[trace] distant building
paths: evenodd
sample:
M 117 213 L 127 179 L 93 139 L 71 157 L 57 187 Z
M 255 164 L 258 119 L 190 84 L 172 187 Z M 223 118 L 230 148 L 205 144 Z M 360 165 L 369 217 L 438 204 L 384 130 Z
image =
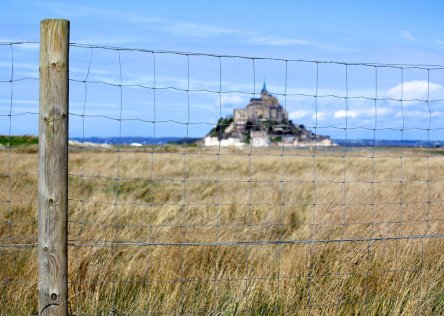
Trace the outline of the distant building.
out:
M 239 127 L 244 126 L 249 122 L 256 124 L 260 121 L 265 121 L 267 120 L 277 122 L 277 123 L 288 120 L 288 113 L 279 103 L 278 99 L 270 94 L 267 90 L 264 82 L 260 98 L 251 98 L 246 108 L 242 109 L 234 109 L 233 113 L 233 117 L 234 125 Z
M 270 143 L 270 138 L 267 132 L 261 131 L 252 131 L 251 134 L 251 143 L 253 147 L 266 147 L 270 146 L 271 142 Z
M 211 147 L 242 147 L 246 144 L 242 142 L 241 141 L 241 140 L 237 138 L 232 138 L 222 139 L 220 140 L 216 137 L 212 137 L 208 136 L 204 138 L 203 142 L 204 146 Z
M 245 108 L 233 110 L 233 117 L 220 118 L 217 125 L 213 128 L 203 140 L 204 146 L 210 146 L 229 147 L 227 146 L 241 147 L 245 145 L 249 145 L 253 147 L 265 147 L 274 146 L 297 147 L 328 146 L 336 146 L 328 136 L 318 135 L 305 128 L 305 125 L 295 125 L 289 118 L 288 113 L 279 103 L 278 99 L 267 91 L 265 83 L 264 84 L 259 98 L 251 98 Z

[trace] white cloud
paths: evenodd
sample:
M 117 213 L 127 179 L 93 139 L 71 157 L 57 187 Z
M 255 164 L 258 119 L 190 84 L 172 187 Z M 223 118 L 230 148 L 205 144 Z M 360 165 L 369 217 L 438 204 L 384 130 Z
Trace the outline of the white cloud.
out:
M 370 109 L 352 110 L 347 111 L 343 110 L 339 110 L 334 113 L 334 118 L 354 118 L 363 117 L 368 118 L 375 117 L 375 114 L 379 117 L 384 116 L 391 113 L 390 109 L 384 108 L 377 108 L 375 113 L 375 109 L 373 108 L 368 108 Z
M 165 23 L 163 24 L 164 28 L 168 28 L 170 32 L 179 35 L 189 36 L 191 35 L 195 37 L 201 37 L 205 38 L 226 35 L 233 35 L 238 34 L 243 32 L 234 29 L 219 27 L 206 24 L 200 24 L 188 22 L 182 22 L 169 20 L 165 20 Z
M 391 114 L 391 110 L 387 108 L 377 108 L 376 111 L 377 116 L 387 116 L 385 115 Z
M 113 45 L 120 46 L 137 43 L 140 43 L 140 38 L 128 36 L 110 36 L 102 35 L 99 37 L 92 37 L 88 36 L 82 37 L 77 37 L 76 42 L 84 44 L 100 45 L 111 46 Z M 86 34 L 81 34 L 84 35 L 88 35 Z
M 443 115 L 443 113 L 438 111 L 431 112 L 425 111 L 410 111 L 409 110 L 402 112 L 398 111 L 395 116 L 399 118 L 407 118 L 422 119 L 426 119 L 439 117 Z
M 81 17 L 95 16 L 93 17 L 101 16 L 125 23 L 130 23 L 170 33 L 171 34 L 182 36 L 188 36 L 205 38 L 226 35 L 233 35 L 244 32 L 234 29 L 210 25 L 170 19 L 154 16 L 146 16 L 138 13 L 117 11 L 116 10 L 100 9 L 90 6 L 79 6 L 57 3 L 52 3 L 53 9 L 61 15 L 65 15 Z M 137 42 L 136 38 L 133 42 Z M 102 40 L 98 42 L 105 42 Z
M 217 97 L 216 103 L 218 106 L 220 102 L 223 106 L 228 105 L 244 105 L 247 103 L 244 98 L 239 95 L 235 94 L 222 94 L 219 100 L 219 97 Z
M 273 46 L 284 46 L 303 45 L 315 45 L 316 43 L 314 42 L 301 39 L 287 38 L 283 38 L 272 36 L 257 36 L 250 39 L 252 40 L 250 41 L 260 44 L 268 45 Z
M 77 6 L 59 3 L 51 3 L 52 9 L 61 15 L 78 16 L 76 17 L 102 16 L 108 19 L 113 19 L 122 23 L 129 23 L 134 24 L 138 27 L 142 26 L 149 30 L 153 29 L 164 33 L 168 33 L 175 36 L 201 38 L 228 37 L 232 41 L 235 36 L 240 40 L 261 45 L 272 46 L 310 46 L 328 50 L 338 50 L 342 51 L 351 49 L 345 47 L 341 47 L 334 44 L 323 43 L 305 39 L 288 37 L 280 37 L 269 35 L 264 35 L 257 32 L 243 29 L 237 29 L 210 24 L 197 23 L 188 21 L 171 19 L 155 16 L 147 16 L 137 13 L 104 9 L 100 9 L 90 6 Z M 130 42 L 139 43 L 142 39 L 133 38 Z M 91 40 L 85 39 L 84 41 L 78 40 L 81 43 L 91 43 Z M 98 41 L 100 43 L 108 43 L 107 39 Z M 129 42 L 123 38 L 123 42 L 119 42 L 118 44 Z M 119 38 L 110 40 L 114 43 Z
M 404 30 L 402 31 L 401 32 L 401 37 L 404 39 L 412 41 L 416 40 L 416 37 L 411 33 L 408 31 Z
M 316 120 L 316 118 L 319 122 L 319 120 L 323 120 L 325 117 L 326 116 L 324 112 L 318 112 L 312 115 L 312 119 Z
M 358 112 L 356 111 L 350 111 L 340 110 L 334 113 L 334 118 L 344 118 L 348 117 L 351 118 L 355 118 L 358 114 Z
M 299 110 L 295 111 L 293 111 L 289 113 L 289 118 L 292 119 L 296 119 L 294 120 L 305 118 L 309 113 L 305 111 Z
M 415 80 L 404 82 L 395 86 L 391 88 L 387 91 L 387 95 L 389 98 L 398 99 L 409 100 L 413 100 L 417 99 L 419 100 L 427 98 L 428 92 L 435 92 L 442 89 L 442 85 L 424 80 Z
M 257 34 L 253 32 L 238 32 L 238 35 L 248 38 L 249 41 L 255 44 L 263 45 L 268 46 L 310 46 L 322 49 L 333 50 L 337 50 L 342 51 L 349 50 L 349 48 L 339 46 L 325 43 L 316 42 L 314 41 L 297 38 L 280 37 L 267 35 L 263 35 Z

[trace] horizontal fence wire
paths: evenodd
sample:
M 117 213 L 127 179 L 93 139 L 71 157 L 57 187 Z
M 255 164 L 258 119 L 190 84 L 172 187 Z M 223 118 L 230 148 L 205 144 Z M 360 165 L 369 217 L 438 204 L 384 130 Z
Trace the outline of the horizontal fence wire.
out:
M 115 315 L 220 314 L 332 314 L 443 313 L 441 297 L 444 186 L 443 137 L 444 65 L 362 63 L 255 57 L 141 49 L 70 43 L 69 221 L 68 225 L 69 309 L 74 315 L 105 314 Z M 1 144 L 0 180 L 3 188 L 0 198 L 0 264 L 4 268 L 0 275 L 1 306 L 5 308 L 18 288 L 27 296 L 23 304 L 7 307 L 36 315 L 37 248 L 37 145 L 12 144 L 18 134 L 36 134 L 38 111 L 38 63 L 32 66 L 23 63 L 31 54 L 38 55 L 38 42 L 0 43 L 0 132 L 8 141 Z M 244 144 L 226 148 L 227 130 L 244 129 L 245 123 L 234 121 L 234 111 L 252 104 L 253 110 L 264 95 L 275 98 L 290 120 L 266 123 L 271 134 L 266 147 L 258 147 L 252 131 L 263 127 L 259 118 L 252 130 L 243 130 Z M 274 123 L 309 133 L 295 146 L 298 135 L 273 134 Z M 316 135 L 329 136 L 330 146 L 325 146 Z M 207 147 L 206 135 L 217 140 Z M 387 140 L 396 145 L 380 146 Z

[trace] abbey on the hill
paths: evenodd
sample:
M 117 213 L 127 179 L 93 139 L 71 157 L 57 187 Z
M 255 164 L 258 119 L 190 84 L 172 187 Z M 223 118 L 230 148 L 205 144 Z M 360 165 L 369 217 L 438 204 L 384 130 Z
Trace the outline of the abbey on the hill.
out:
M 333 145 L 329 137 L 315 134 L 304 127 L 304 125 L 295 125 L 288 117 L 288 113 L 279 102 L 277 98 L 268 92 L 264 83 L 260 98 L 251 98 L 250 101 L 244 109 L 234 109 L 232 117 L 224 118 L 220 118 L 216 127 L 214 127 L 204 139 L 204 146 L 236 146 L 240 147 L 246 144 L 250 144 L 255 147 L 265 147 L 273 145 L 296 146 L 331 146 Z
M 262 120 L 268 120 L 278 122 L 288 121 L 288 112 L 280 105 L 278 100 L 267 91 L 265 83 L 261 91 L 261 98 L 252 98 L 248 104 L 245 109 L 234 109 L 233 114 L 233 118 L 235 125 L 245 125 L 248 121 L 255 124 Z

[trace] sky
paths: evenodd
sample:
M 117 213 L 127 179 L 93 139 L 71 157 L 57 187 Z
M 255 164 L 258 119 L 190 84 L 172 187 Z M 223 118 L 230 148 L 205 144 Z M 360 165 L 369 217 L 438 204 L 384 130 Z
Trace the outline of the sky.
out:
M 46 1 L 2 0 L 0 4 L 0 93 L 0 134 L 37 134 L 38 93 L 39 23 L 44 18 L 61 18 L 70 20 L 70 137 L 111 136 L 181 136 L 200 137 L 206 134 L 221 116 L 230 115 L 234 108 L 244 107 L 252 97 L 258 97 L 264 81 L 270 93 L 276 95 L 295 123 L 302 124 L 319 133 L 337 138 L 421 139 L 443 140 L 444 98 L 444 56 L 444 38 L 442 16 L 444 5 L 443 1 L 319 1 L 85 1 Z M 90 45 L 122 48 L 122 50 L 89 47 Z

